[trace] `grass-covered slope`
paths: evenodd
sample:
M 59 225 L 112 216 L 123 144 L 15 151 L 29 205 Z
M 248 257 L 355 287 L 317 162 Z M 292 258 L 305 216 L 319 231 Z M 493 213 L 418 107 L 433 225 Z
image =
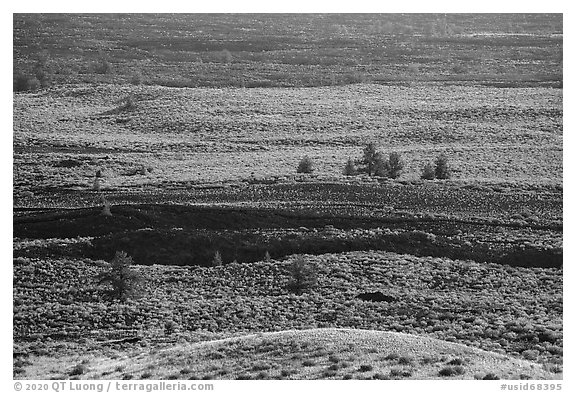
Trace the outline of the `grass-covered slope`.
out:
M 252 334 L 238 337 L 181 344 L 159 348 L 134 350 L 121 354 L 111 351 L 106 354 L 70 355 L 56 359 L 42 356 L 27 362 L 26 378 L 39 379 L 66 379 L 72 377 L 82 379 L 267 379 L 520 379 L 561 379 L 563 374 L 552 372 L 540 364 L 427 337 L 401 333 L 367 330 L 325 328 L 321 329 L 297 330 Z

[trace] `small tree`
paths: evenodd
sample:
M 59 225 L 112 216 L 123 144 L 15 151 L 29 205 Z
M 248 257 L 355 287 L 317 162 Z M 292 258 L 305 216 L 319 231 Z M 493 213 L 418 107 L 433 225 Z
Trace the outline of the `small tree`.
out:
M 344 167 L 343 174 L 346 176 L 353 176 L 357 175 L 358 171 L 353 160 L 350 158 L 349 157 Z
M 366 172 L 370 177 L 374 174 L 379 162 L 381 159 L 381 155 L 377 151 L 376 147 L 374 143 L 369 143 L 364 149 L 362 158 L 358 163 L 364 166 L 361 169 L 362 172 Z
M 115 255 L 111 262 L 110 270 L 109 270 L 98 275 L 98 284 L 107 284 L 112 287 L 108 293 L 111 298 L 118 299 L 122 301 L 125 301 L 130 298 L 136 297 L 138 293 L 139 287 L 142 281 L 142 278 L 140 274 L 132 268 L 133 261 L 131 257 L 127 255 L 124 251 L 118 251 Z
M 435 170 L 433 165 L 431 164 L 433 163 L 426 163 L 423 168 L 421 176 L 421 179 L 428 180 L 433 180 L 435 177 Z
M 312 160 L 307 156 L 304 156 L 301 161 L 300 161 L 297 169 L 297 173 L 312 173 L 314 169 Z
M 306 290 L 315 287 L 317 283 L 317 270 L 315 265 L 305 261 L 303 256 L 297 256 L 289 267 L 289 272 L 292 277 L 288 286 L 290 290 L 299 295 L 303 293 Z
M 218 266 L 222 266 L 223 262 L 221 255 L 219 251 L 216 251 L 214 257 L 212 261 L 212 266 L 216 267 Z
M 266 262 L 270 262 L 272 259 L 270 254 L 268 250 L 265 253 L 264 257 L 264 261 Z
M 387 161 L 379 160 L 376 173 L 379 176 L 383 176 L 395 179 L 399 177 L 404 167 L 404 163 L 399 153 L 395 152 L 391 152 Z
M 450 176 L 450 170 L 448 164 L 448 159 L 444 153 L 442 153 L 436 158 L 435 163 L 435 177 L 439 179 L 448 179 Z

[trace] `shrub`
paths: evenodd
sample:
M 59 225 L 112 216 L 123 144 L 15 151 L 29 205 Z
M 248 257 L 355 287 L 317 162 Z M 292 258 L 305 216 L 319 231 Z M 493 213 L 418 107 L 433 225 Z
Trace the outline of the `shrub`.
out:
M 466 372 L 462 366 L 447 366 L 449 367 L 445 367 L 439 371 L 439 375 L 442 376 L 449 376 L 462 375 Z
M 453 359 L 446 364 L 451 365 L 458 365 L 458 366 L 466 364 L 464 363 L 466 362 L 462 359 L 460 358 L 456 358 L 454 359 Z
M 405 370 L 400 368 L 392 368 L 390 371 L 390 377 L 410 377 L 412 374 L 413 373 L 409 370 Z
M 410 365 L 414 363 L 414 358 L 413 358 L 409 356 L 402 356 L 398 358 L 398 364 L 405 365 Z
M 304 156 L 299 163 L 297 170 L 297 173 L 312 173 L 314 169 L 312 160 L 307 156 Z
M 344 167 L 343 174 L 346 176 L 354 176 L 358 174 L 358 171 L 353 160 L 350 158 L 349 157 Z
M 282 369 L 280 375 L 283 377 L 288 377 L 292 375 L 297 374 L 297 371 L 293 369 Z
M 86 365 L 84 364 L 78 364 L 70 371 L 69 375 L 72 376 L 82 375 L 86 373 L 88 370 Z
M 289 266 L 289 272 L 291 276 L 291 280 L 288 288 L 297 294 L 302 294 L 306 290 L 315 287 L 317 283 L 317 276 L 316 265 L 306 262 L 302 256 L 298 256 Z
M 360 372 L 368 372 L 373 370 L 373 366 L 371 365 L 361 365 L 359 369 Z
M 423 168 L 421 176 L 421 179 L 428 180 L 433 180 L 436 176 L 434 167 L 432 163 L 426 163 Z
M 442 153 L 436 158 L 435 163 L 435 177 L 439 179 L 448 179 L 450 176 L 450 172 L 448 164 L 448 159 L 444 153 Z
M 133 270 L 132 265 L 133 261 L 131 257 L 127 255 L 124 251 L 116 252 L 115 256 L 111 262 L 110 270 L 102 273 L 98 275 L 98 280 L 99 284 L 109 284 L 111 287 L 109 294 L 112 298 L 119 299 L 123 301 L 136 296 L 142 279 L 139 273 Z
M 222 266 L 223 262 L 221 255 L 219 251 L 216 251 L 214 255 L 214 257 L 212 261 L 212 266 L 216 267 L 218 266 Z
M 169 320 L 165 322 L 164 327 L 164 334 L 167 336 L 169 336 L 175 333 L 176 329 L 176 324 L 173 320 Z
M 17 92 L 32 91 L 38 90 L 41 86 L 40 82 L 37 78 L 22 74 L 16 74 L 13 83 L 13 91 Z
M 134 85 L 141 85 L 143 82 L 143 77 L 141 73 L 140 72 L 136 72 L 131 76 L 130 83 Z
M 111 70 L 111 66 L 109 62 L 105 59 L 101 58 L 94 65 L 94 72 L 98 74 L 108 74 Z
M 481 379 L 484 380 L 498 380 L 500 379 L 496 374 L 492 373 L 488 373 Z

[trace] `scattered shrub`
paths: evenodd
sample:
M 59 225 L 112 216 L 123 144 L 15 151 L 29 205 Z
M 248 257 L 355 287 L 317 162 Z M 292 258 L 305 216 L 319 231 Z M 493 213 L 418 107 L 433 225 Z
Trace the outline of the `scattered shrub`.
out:
M 311 360 L 312 359 L 307 359 L 302 362 L 302 365 L 308 367 L 313 366 L 315 365 L 315 361 Z
M 373 370 L 373 366 L 371 365 L 361 365 L 359 369 L 360 372 L 368 372 Z
M 405 365 L 410 365 L 414 363 L 414 358 L 413 358 L 409 356 L 402 356 L 398 358 L 398 364 Z
M 450 178 L 450 171 L 448 163 L 448 159 L 444 153 L 442 153 L 436 158 L 435 163 L 435 177 L 439 179 L 446 179 Z
M 297 256 L 289 266 L 289 271 L 291 278 L 288 288 L 297 294 L 302 294 L 306 290 L 315 287 L 317 283 L 317 270 L 315 265 L 305 261 L 303 256 Z
M 434 166 L 430 163 L 426 163 L 423 168 L 421 176 L 421 179 L 428 180 L 432 180 L 436 177 L 435 172 Z
M 299 163 L 297 170 L 297 173 L 308 173 L 306 174 L 312 173 L 314 169 L 312 160 L 308 156 L 304 156 Z
M 381 373 L 377 373 L 372 376 L 372 379 L 377 380 L 389 380 L 390 378 L 389 376 Z
M 500 379 L 496 374 L 492 373 L 488 373 L 481 379 L 484 380 L 498 380 Z

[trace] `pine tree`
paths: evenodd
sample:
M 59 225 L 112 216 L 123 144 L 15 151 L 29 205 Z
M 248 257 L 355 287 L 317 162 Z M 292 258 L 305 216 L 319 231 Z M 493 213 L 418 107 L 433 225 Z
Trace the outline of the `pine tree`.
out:
M 291 280 L 288 288 L 297 294 L 302 294 L 306 290 L 315 287 L 317 283 L 317 270 L 314 264 L 306 262 L 302 256 L 298 256 L 291 264 L 289 267 L 289 272 L 291 276 Z
M 363 156 L 359 163 L 364 166 L 362 169 L 362 171 L 367 173 L 370 177 L 374 174 L 378 165 L 379 160 L 381 160 L 381 155 L 377 151 L 375 144 L 371 142 L 365 147 L 363 152 Z
M 212 261 L 212 266 L 216 267 L 217 266 L 222 266 L 223 262 L 221 255 L 219 251 L 216 251 L 214 257 Z
M 314 169 L 312 160 L 307 156 L 304 156 L 301 161 L 300 161 L 297 169 L 297 173 L 312 173 Z
M 433 163 L 426 163 L 423 168 L 421 176 L 421 179 L 428 180 L 433 180 L 435 177 L 435 170 L 433 165 L 431 164 Z
M 388 163 L 389 161 L 389 177 L 393 178 L 394 179 L 398 178 L 401 174 L 404 168 L 404 162 L 398 152 L 392 152 L 391 154 L 390 152 Z
M 344 167 L 343 174 L 346 176 L 353 176 L 357 175 L 358 171 L 353 160 L 350 158 L 349 157 Z
M 435 177 L 439 179 L 446 179 L 450 178 L 450 171 L 448 163 L 448 159 L 446 155 L 442 153 L 436 158 L 435 163 Z
M 142 278 L 139 273 L 132 268 L 133 261 L 131 257 L 127 255 L 124 251 L 118 251 L 115 255 L 111 262 L 110 270 L 102 273 L 98 275 L 98 284 L 107 284 L 111 286 L 109 293 L 110 297 L 123 301 L 137 296 L 140 283 L 142 282 Z

